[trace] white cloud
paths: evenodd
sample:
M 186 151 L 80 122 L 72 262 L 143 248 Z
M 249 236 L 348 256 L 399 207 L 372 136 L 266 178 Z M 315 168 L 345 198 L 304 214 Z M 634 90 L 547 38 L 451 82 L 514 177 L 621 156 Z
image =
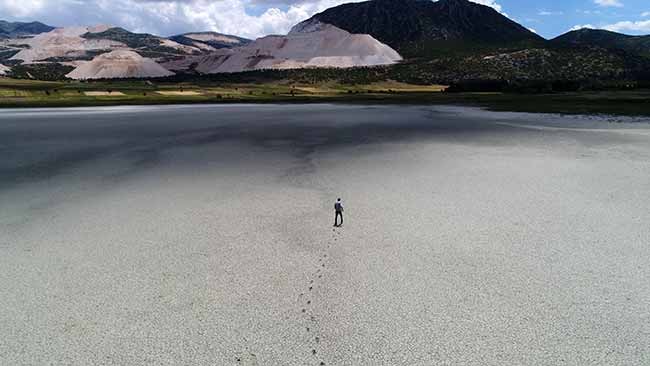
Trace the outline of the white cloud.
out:
M 620 32 L 648 33 L 650 33 L 650 20 L 643 21 L 623 21 L 608 25 L 604 26 L 603 28 L 611 31 Z
M 577 13 L 579 13 L 587 15 L 600 15 L 603 13 L 599 10 L 576 10 Z
M 488 6 L 493 8 L 499 12 L 503 13 L 502 8 L 502 6 L 495 0 L 469 0 L 472 2 Z M 440 0 L 432 0 L 432 1 L 436 2 Z
M 650 11 L 646 12 L 643 12 L 641 15 L 641 17 L 649 17 L 650 15 Z
M 594 29 L 598 28 L 596 27 L 591 24 L 585 24 L 583 25 L 576 25 L 571 28 L 570 27 L 570 31 L 573 31 L 583 29 Z
M 605 7 L 622 7 L 624 6 L 622 2 L 619 0 L 594 0 L 595 3 L 600 6 Z
M 343 3 L 356 2 L 364 0 L 0 0 L 0 18 L 8 20 L 38 20 L 54 26 L 109 24 L 123 27 L 132 31 L 153 33 L 167 36 L 184 32 L 209 30 L 252 38 L 270 34 L 284 34 L 294 25 L 318 12 Z M 497 0 L 471 0 L 477 3 L 489 6 L 503 13 L 502 7 Z
M 42 0 L 4 0 L 0 2 L 0 14 L 11 14 L 18 17 L 27 16 L 42 9 L 46 6 L 46 1 Z
M 538 15 L 543 16 L 550 16 L 559 15 L 563 15 L 563 12 L 561 11 L 549 11 L 543 10 L 538 12 Z
M 496 0 L 470 0 L 473 2 L 484 5 L 489 6 L 500 12 L 504 12 L 502 10 L 502 6 L 499 4 L 498 4 Z
M 625 33 L 646 34 L 650 33 L 650 20 L 646 20 L 644 21 L 621 21 L 616 23 L 610 24 L 605 25 L 595 26 L 591 24 L 577 25 L 571 28 L 570 30 L 577 30 L 586 28 L 589 29 L 602 29 L 617 32 Z
M 360 1 L 362 0 L 273 0 L 269 1 L 253 0 L 66 0 L 0 0 L 0 18 L 10 20 L 38 20 L 56 26 L 107 24 L 125 27 L 133 31 L 169 35 L 192 31 L 201 31 L 210 30 L 253 38 L 268 34 L 286 33 L 292 26 L 318 12 L 343 3 Z

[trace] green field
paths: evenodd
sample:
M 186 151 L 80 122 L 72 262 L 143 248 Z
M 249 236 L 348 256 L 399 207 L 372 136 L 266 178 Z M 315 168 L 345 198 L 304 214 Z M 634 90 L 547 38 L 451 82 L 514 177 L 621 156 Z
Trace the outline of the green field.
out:
M 383 82 L 364 84 L 345 84 L 330 82 L 314 84 L 286 82 L 228 83 L 210 81 L 200 82 L 172 83 L 144 81 L 62 82 L 51 82 L 0 78 L 0 108 L 31 107 L 56 107 L 200 103 L 306 103 L 321 102 L 354 103 L 422 104 L 453 104 L 479 106 L 494 110 L 577 114 L 650 115 L 650 90 L 606 91 L 541 94 L 489 93 L 444 93 L 445 85 L 416 85 L 394 82 Z

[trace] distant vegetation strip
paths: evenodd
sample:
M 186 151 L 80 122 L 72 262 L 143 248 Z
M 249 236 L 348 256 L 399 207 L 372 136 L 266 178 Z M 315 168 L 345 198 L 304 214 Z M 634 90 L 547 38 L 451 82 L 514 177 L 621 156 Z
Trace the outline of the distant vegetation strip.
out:
M 431 85 L 427 86 L 394 82 L 390 81 L 365 84 L 324 83 L 320 84 L 277 82 L 237 84 L 203 80 L 199 83 L 184 82 L 180 83 L 141 81 L 106 81 L 89 83 L 75 82 L 48 82 L 0 78 L 0 108 L 33 107 L 58 107 L 206 103 L 341 103 L 446 105 L 453 104 L 479 106 L 494 110 L 576 114 L 601 114 L 650 116 L 650 90 L 572 92 L 531 94 L 502 92 L 456 92 L 442 85 Z

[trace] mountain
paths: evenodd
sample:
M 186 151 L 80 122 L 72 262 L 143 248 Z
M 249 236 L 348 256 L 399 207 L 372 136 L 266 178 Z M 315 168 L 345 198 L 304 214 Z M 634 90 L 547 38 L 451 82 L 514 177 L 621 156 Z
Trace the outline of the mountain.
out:
M 34 35 L 51 31 L 55 28 L 39 22 L 9 22 L 0 20 L 0 38 L 16 38 L 29 35 Z
M 222 34 L 215 32 L 195 32 L 191 33 L 187 33 L 170 37 L 169 39 L 183 45 L 191 46 L 199 48 L 203 50 L 212 51 L 217 49 L 243 46 L 252 42 L 251 40 L 235 36 Z
M 545 40 L 533 32 L 504 16 L 492 8 L 465 0 L 442 0 L 435 2 L 428 0 L 372 0 L 364 2 L 344 4 L 315 15 L 311 18 L 335 26 L 352 33 L 370 35 L 394 48 L 407 57 L 415 57 L 428 56 L 435 53 L 437 47 L 462 44 L 469 45 L 478 44 L 482 46 L 525 44 L 543 44 Z
M 0 62 L 6 66 L 11 66 L 11 71 L 4 70 L 6 74 L 21 77 L 40 78 L 50 80 L 63 78 L 67 76 L 84 79 L 101 77 L 114 78 L 167 76 L 174 74 L 159 66 L 158 62 L 190 55 L 199 55 L 203 53 L 201 49 L 180 44 L 163 37 L 147 34 L 133 33 L 123 29 L 104 25 L 92 27 L 73 27 L 57 28 L 49 32 L 39 34 L 34 36 L 0 40 Z
M 309 75 L 302 80 L 334 80 L 356 83 L 390 80 L 418 83 L 432 83 L 478 85 L 482 88 L 494 81 L 501 85 L 537 85 L 532 89 L 548 91 L 548 85 L 602 87 L 610 85 L 633 85 L 638 81 L 650 81 L 650 36 L 631 36 L 600 30 L 584 30 L 574 31 L 548 41 L 489 7 L 465 0 L 372 0 L 364 2 L 345 4 L 324 11 L 296 25 L 287 35 L 263 37 L 253 41 L 238 37 L 212 32 L 192 32 L 167 38 L 109 26 L 60 28 L 36 35 L 0 40 L 0 72 L 15 77 L 45 78 L 52 79 L 67 77 L 83 79 L 96 78 L 154 77 L 175 74 L 195 75 L 255 71 L 278 78 L 288 75 Z M 277 70 L 303 69 L 292 73 Z M 229 79 L 235 80 L 238 75 L 229 75 Z
M 370 36 L 361 34 L 353 34 L 329 24 L 325 24 L 314 20 L 297 24 L 286 36 L 271 36 L 263 37 L 243 46 L 232 48 L 223 48 L 202 57 L 191 57 L 178 61 L 172 61 L 164 65 L 169 69 L 178 71 L 192 69 L 202 74 L 229 73 L 256 70 L 310 68 L 346 68 L 362 66 L 388 65 L 401 61 L 402 57 L 394 50 Z
M 433 62 L 416 65 L 410 74 L 420 77 L 430 72 L 429 78 L 450 84 L 469 81 L 494 80 L 525 84 L 530 83 L 537 84 L 554 83 L 559 81 L 586 82 L 594 84 L 605 83 L 612 80 L 634 80 L 647 69 L 647 65 L 640 57 L 630 57 L 621 52 L 618 53 L 595 47 L 586 49 L 574 48 L 561 49 L 547 48 L 534 48 L 504 53 L 497 53 L 486 56 L 480 54 L 459 59 L 450 62 L 444 59 L 434 60 Z
M 18 77 L 57 79 L 66 77 L 76 79 L 127 78 L 145 78 L 171 76 L 176 72 L 208 74 L 213 73 L 229 73 L 265 69 L 316 68 L 344 68 L 393 64 L 403 59 L 396 51 L 367 34 L 352 34 L 335 26 L 314 20 L 298 24 L 287 36 L 269 36 L 252 41 L 239 37 L 212 32 L 195 32 L 167 38 L 145 33 L 134 33 L 122 28 L 107 26 L 57 28 L 48 32 L 16 39 L 0 39 L 0 63 L 4 65 L 2 72 Z
M 144 33 L 134 33 L 119 27 L 112 27 L 101 32 L 89 32 L 81 36 L 88 40 L 109 40 L 122 43 L 127 47 L 133 49 L 141 55 L 146 57 L 159 58 L 163 58 L 191 54 L 199 54 L 203 51 L 197 47 L 184 45 L 167 38 Z
M 568 32 L 550 41 L 552 45 L 563 47 L 598 47 L 615 50 L 622 50 L 634 54 L 650 58 L 650 36 L 632 36 L 604 30 L 594 29 L 586 29 L 586 28 Z
M 174 74 L 152 60 L 141 56 L 136 52 L 128 50 L 116 50 L 111 52 L 102 54 L 96 57 L 91 61 L 80 65 L 66 76 L 72 79 L 81 79 L 79 80 L 94 79 L 129 78 L 146 78 L 170 76 Z
M 87 59 L 93 57 L 97 54 L 114 48 L 123 47 L 124 44 L 106 39 L 100 39 L 89 41 L 81 36 L 90 32 L 101 32 L 105 30 L 105 27 L 94 28 L 82 27 L 69 27 L 67 28 L 58 28 L 46 33 L 42 33 L 33 37 L 7 41 L 6 47 L 19 51 L 9 59 L 9 60 L 25 64 L 44 62 L 68 62 Z

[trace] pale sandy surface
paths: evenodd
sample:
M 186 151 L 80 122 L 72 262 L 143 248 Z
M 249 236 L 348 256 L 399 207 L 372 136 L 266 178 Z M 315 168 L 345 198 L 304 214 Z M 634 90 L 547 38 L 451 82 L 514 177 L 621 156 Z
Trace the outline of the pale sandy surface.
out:
M 122 92 L 116 91 L 109 92 L 105 91 L 88 91 L 83 93 L 87 96 L 122 96 L 126 95 Z
M 157 91 L 156 93 L 163 95 L 172 96 L 194 96 L 201 95 L 201 93 L 196 91 Z
M 650 125 L 641 119 L 612 123 L 601 117 L 570 117 L 488 113 L 473 109 L 433 107 L 403 107 L 242 105 L 2 111 L 0 120 L 0 365 L 320 365 L 530 365 L 648 365 L 650 356 Z M 334 231 L 332 205 L 338 195 L 346 201 L 346 226 Z

